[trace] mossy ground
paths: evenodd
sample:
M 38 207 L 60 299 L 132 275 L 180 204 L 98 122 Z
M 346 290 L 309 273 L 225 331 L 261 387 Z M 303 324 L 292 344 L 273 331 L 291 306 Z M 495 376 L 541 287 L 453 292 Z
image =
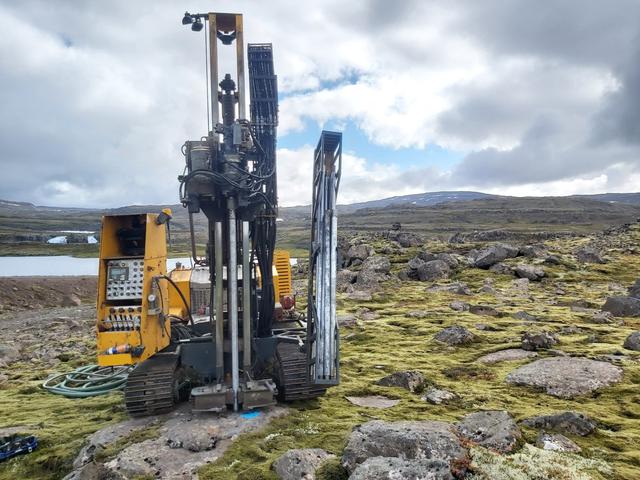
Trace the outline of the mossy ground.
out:
M 240 437 L 218 462 L 202 468 L 200 474 L 203 479 L 276 478 L 269 465 L 290 448 L 318 447 L 340 456 L 352 426 L 371 420 L 441 420 L 454 422 L 471 412 L 484 409 L 507 410 L 518 420 L 535 415 L 568 410 L 582 411 L 600 421 L 603 427 L 589 437 L 571 437 L 583 450 L 580 456 L 558 457 L 536 449 L 523 450 L 518 458 L 504 462 L 479 449 L 474 450 L 474 461 L 486 464 L 484 469 L 478 469 L 477 478 L 485 478 L 494 472 L 526 478 L 608 478 L 627 479 L 640 477 L 640 394 L 637 389 L 640 367 L 632 351 L 623 362 L 624 378 L 620 384 L 602 390 L 595 395 L 569 400 L 559 399 L 530 389 L 508 385 L 504 381 L 506 374 L 528 361 L 483 365 L 475 362 L 480 356 L 503 349 L 519 347 L 521 334 L 528 329 L 537 328 L 558 332 L 565 326 L 576 326 L 583 330 L 577 334 L 559 334 L 558 348 L 569 354 L 590 357 L 622 351 L 622 344 L 627 335 L 640 327 L 638 319 L 625 319 L 625 326 L 592 324 L 588 322 L 589 314 L 552 303 L 582 300 L 601 306 L 616 283 L 627 286 L 639 276 L 640 256 L 614 250 L 609 252 L 609 264 L 576 266 L 570 254 L 586 240 L 576 239 L 548 243 L 550 250 L 568 260 L 569 266 L 546 267 L 549 278 L 540 283 L 531 283 L 528 294 L 513 290 L 512 277 L 475 269 L 463 269 L 452 279 L 464 282 L 476 293 L 486 278 L 492 278 L 496 294 L 476 294 L 470 296 L 425 292 L 428 284 L 416 282 L 390 282 L 368 302 L 356 302 L 341 298 L 338 304 L 342 312 L 356 313 L 364 307 L 380 314 L 376 320 L 360 321 L 356 327 L 341 331 L 341 382 L 323 397 L 313 401 L 294 404 L 290 415 L 273 421 L 265 429 Z M 420 370 L 433 384 L 458 393 L 460 400 L 449 405 L 433 405 L 402 389 L 377 386 L 375 382 L 383 376 L 398 370 Z M 461 324 L 478 335 L 478 342 L 453 349 L 431 339 L 441 328 Z M 400 399 L 398 406 L 384 410 L 357 407 L 346 400 L 346 396 L 371 394 Z M 497 318 L 455 312 L 447 306 L 455 298 L 474 304 L 492 305 L 505 315 Z M 528 324 L 509 315 L 523 310 L 542 319 L 534 324 Z M 321 478 L 341 478 L 343 474 L 337 464 L 322 470 Z M 392 258 L 393 269 L 398 270 L 415 252 L 411 250 Z M 549 460 L 549 469 L 526 469 L 527 459 L 532 462 Z M 626 234 L 625 242 L 638 245 L 640 232 L 636 229 Z M 429 312 L 426 318 L 410 318 L 405 315 L 415 309 Z M 428 245 L 430 251 L 449 251 L 452 247 L 442 243 Z M 524 428 L 525 441 L 535 443 L 537 431 Z M 500 331 L 482 331 L 475 327 L 478 323 L 490 324 Z M 555 294 L 560 283 L 566 292 L 562 297 Z M 588 336 L 597 335 L 598 343 L 587 343 Z
M 364 307 L 379 314 L 377 320 L 359 321 L 357 327 L 341 330 L 341 383 L 320 399 L 292 404 L 290 414 L 272 421 L 264 429 L 240 436 L 218 461 L 201 469 L 200 479 L 274 479 L 271 463 L 290 448 L 320 447 L 340 456 L 352 426 L 374 419 L 393 420 L 441 420 L 454 422 L 471 412 L 484 409 L 506 409 L 518 420 L 529 416 L 576 409 L 598 419 L 603 427 L 589 437 L 570 437 L 583 449 L 580 455 L 559 457 L 526 447 L 517 457 L 496 457 L 481 449 L 473 450 L 473 461 L 484 466 L 477 471 L 477 479 L 495 478 L 495 472 L 532 479 L 609 478 L 623 479 L 640 478 L 640 394 L 636 388 L 640 379 L 640 366 L 634 353 L 621 349 L 626 335 L 640 328 L 638 319 L 625 318 L 625 326 L 589 324 L 588 314 L 558 304 L 581 300 L 600 306 L 609 294 L 635 281 L 640 270 L 640 257 L 621 247 L 608 251 L 609 264 L 578 266 L 570 254 L 586 240 L 574 239 L 547 243 L 550 250 L 566 259 L 568 265 L 545 267 L 549 278 L 541 283 L 531 283 L 527 294 L 514 290 L 511 277 L 476 269 L 462 269 L 452 280 L 464 282 L 476 293 L 489 277 L 497 294 L 476 294 L 469 296 L 427 292 L 425 283 L 388 281 L 370 302 L 357 302 L 340 295 L 339 308 L 342 313 L 356 313 Z M 57 479 L 70 470 L 72 461 L 88 435 L 105 425 L 125 418 L 121 394 L 74 401 L 43 392 L 38 385 L 50 372 L 49 368 L 17 363 L 8 369 L 12 387 L 0 391 L 0 427 L 24 425 L 41 439 L 41 447 L 33 453 L 9 461 L 0 466 L 0 480 L 20 478 Z M 476 360 L 482 355 L 506 348 L 519 347 L 521 334 L 532 327 L 558 332 L 564 326 L 580 327 L 580 333 L 559 335 L 559 349 L 570 354 L 592 357 L 622 351 L 627 355 L 622 364 L 625 374 L 622 382 L 590 396 L 565 401 L 530 389 L 505 384 L 505 375 L 526 361 L 481 365 Z M 421 370 L 432 384 L 454 391 L 461 399 L 453 404 L 435 406 L 402 389 L 377 386 L 374 382 L 390 372 L 406 370 Z M 431 339 L 436 332 L 449 325 L 463 325 L 478 336 L 478 342 L 456 348 L 444 346 Z M 345 396 L 377 394 L 401 400 L 397 406 L 382 411 L 349 404 Z M 505 314 L 498 318 L 455 312 L 447 306 L 454 299 L 493 306 Z M 344 478 L 344 473 L 337 462 L 330 463 L 319 475 L 326 480 Z M 391 255 L 393 272 L 400 270 L 417 249 Z M 509 315 L 523 310 L 542 319 L 530 325 Z M 548 461 L 551 467 L 542 473 L 526 469 L 527 462 Z M 636 229 L 623 235 L 622 243 L 638 246 L 640 231 Z M 449 251 L 454 247 L 440 242 L 427 245 L 430 252 Z M 534 444 L 537 431 L 524 428 L 525 441 Z M 409 318 L 406 313 L 416 310 L 428 311 L 427 318 Z M 498 331 L 482 331 L 475 326 L 482 323 L 494 326 Z M 78 364 L 87 363 L 89 358 L 74 359 Z M 556 293 L 559 285 L 566 293 L 560 296 Z M 384 246 L 380 240 L 375 246 L 380 251 Z M 598 343 L 588 342 L 595 333 Z

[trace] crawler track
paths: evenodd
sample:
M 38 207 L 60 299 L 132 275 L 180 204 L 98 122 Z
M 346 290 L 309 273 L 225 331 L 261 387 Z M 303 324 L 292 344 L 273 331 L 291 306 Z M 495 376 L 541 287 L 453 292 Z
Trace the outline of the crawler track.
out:
M 168 412 L 180 401 L 180 392 L 183 381 L 182 376 L 182 369 L 178 368 L 179 355 L 173 353 L 159 353 L 137 365 L 135 369 L 130 373 L 124 391 L 126 408 L 130 416 L 137 417 Z
M 316 398 L 323 395 L 326 391 L 326 387 L 312 384 L 309 381 L 306 353 L 300 351 L 298 345 L 291 343 L 280 343 L 277 348 L 277 358 L 279 366 L 278 385 L 279 399 L 286 402 L 290 401 L 301 400 Z

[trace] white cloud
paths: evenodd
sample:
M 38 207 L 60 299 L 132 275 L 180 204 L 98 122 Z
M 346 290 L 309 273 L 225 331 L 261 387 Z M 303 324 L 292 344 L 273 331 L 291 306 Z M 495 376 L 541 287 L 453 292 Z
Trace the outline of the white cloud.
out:
M 408 170 L 389 163 L 377 164 L 362 151 L 346 155 L 340 202 L 350 202 L 428 190 L 470 188 L 495 191 L 544 193 L 635 189 L 639 153 L 638 122 L 634 122 L 637 54 L 619 45 L 631 45 L 640 31 L 637 22 L 640 3 L 622 0 L 616 10 L 594 0 L 550 2 L 532 7 L 522 0 L 506 4 L 489 0 L 481 8 L 472 0 L 453 2 L 423 1 L 389 2 L 378 0 L 295 2 L 222 1 L 215 4 L 219 11 L 243 11 L 247 42 L 273 42 L 280 93 L 281 135 L 303 129 L 307 122 L 319 124 L 355 122 L 372 143 L 388 148 L 424 148 L 428 143 L 470 152 L 460 168 L 440 169 L 419 164 Z M 165 0 L 93 2 L 30 0 L 10 2 L 0 0 L 0 167 L 0 197 L 46 204 L 116 206 L 125 203 L 176 202 L 176 177 L 184 165 L 179 149 L 183 141 L 205 133 L 204 62 L 203 38 L 179 25 L 184 6 Z M 312 146 L 279 150 L 281 204 L 308 203 Z M 608 129 L 627 128 L 620 134 L 608 131 L 606 144 L 593 133 L 599 131 L 598 115 L 608 120 Z M 211 2 L 193 0 L 192 11 L 207 11 Z

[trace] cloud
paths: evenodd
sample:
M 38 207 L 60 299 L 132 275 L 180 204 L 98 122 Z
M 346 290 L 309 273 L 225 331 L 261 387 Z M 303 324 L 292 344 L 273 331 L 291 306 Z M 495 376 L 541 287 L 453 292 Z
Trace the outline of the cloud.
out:
M 629 178 L 637 178 L 640 141 L 640 50 L 634 47 L 640 34 L 640 4 L 633 0 L 621 0 L 614 6 L 595 0 L 537 2 L 488 0 L 386 2 L 382 1 L 255 2 L 225 0 L 215 5 L 221 11 L 243 11 L 247 42 L 273 42 L 280 94 L 280 136 L 313 130 L 317 126 L 354 123 L 374 145 L 394 151 L 407 147 L 423 153 L 430 144 L 468 153 L 457 165 L 441 167 L 377 161 L 367 150 L 352 152 L 345 137 L 345 168 L 340 201 L 345 203 L 429 190 L 454 189 L 543 193 L 637 189 Z M 206 132 L 203 38 L 180 26 L 184 6 L 166 0 L 112 1 L 106 6 L 94 2 L 27 0 L 19 3 L 0 0 L 0 166 L 0 197 L 66 206 L 117 206 L 122 204 L 176 202 L 176 176 L 182 169 L 181 142 Z M 309 202 L 311 152 L 307 134 L 300 142 L 279 151 L 281 203 L 287 205 Z M 195 0 L 189 9 L 206 12 L 211 2 Z

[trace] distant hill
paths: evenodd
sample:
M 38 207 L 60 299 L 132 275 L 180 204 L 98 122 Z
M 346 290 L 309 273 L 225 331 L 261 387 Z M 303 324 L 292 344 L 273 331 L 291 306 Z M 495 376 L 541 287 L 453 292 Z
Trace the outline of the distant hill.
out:
M 620 203 L 634 205 L 640 205 L 640 193 L 605 193 L 603 194 L 579 195 L 572 196 L 575 198 L 586 198 L 599 201 L 611 203 Z
M 344 212 L 349 212 L 365 208 L 384 208 L 393 205 L 431 206 L 445 203 L 467 201 L 488 198 L 496 198 L 499 196 L 479 192 L 467 191 L 439 191 L 437 192 L 426 192 L 422 193 L 391 197 L 382 199 L 339 206 Z

